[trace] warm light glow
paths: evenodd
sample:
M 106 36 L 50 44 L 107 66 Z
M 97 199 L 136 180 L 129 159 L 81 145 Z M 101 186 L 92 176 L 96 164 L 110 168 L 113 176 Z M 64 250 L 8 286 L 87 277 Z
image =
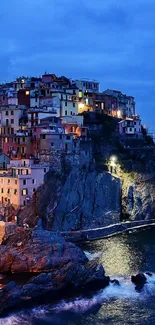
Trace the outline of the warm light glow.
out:
M 117 112 L 117 117 L 120 118 L 121 116 L 121 111 L 119 109 Z
M 79 109 L 83 109 L 84 108 L 84 104 L 83 103 L 79 103 Z
M 79 98 L 82 98 L 83 96 L 83 95 L 82 91 L 79 91 Z
M 31 93 L 28 91 L 26 91 L 26 95 L 29 95 Z

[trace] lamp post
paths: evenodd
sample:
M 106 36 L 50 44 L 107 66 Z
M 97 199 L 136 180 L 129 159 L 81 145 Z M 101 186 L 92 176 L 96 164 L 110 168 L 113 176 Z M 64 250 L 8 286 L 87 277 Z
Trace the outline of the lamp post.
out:
M 111 156 L 110 161 L 111 173 L 116 173 L 116 167 L 117 157 L 115 156 Z

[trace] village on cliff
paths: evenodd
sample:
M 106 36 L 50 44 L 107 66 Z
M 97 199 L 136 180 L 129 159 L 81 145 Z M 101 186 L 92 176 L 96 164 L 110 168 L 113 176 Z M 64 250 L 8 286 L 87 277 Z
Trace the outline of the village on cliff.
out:
M 54 74 L 45 73 L 42 77 L 21 77 L 12 82 L 0 85 L 0 215 L 1 221 L 16 223 L 18 211 L 29 205 L 37 190 L 44 183 L 44 179 L 49 170 L 54 171 L 61 171 L 62 166 L 78 166 L 83 167 L 91 162 L 95 148 L 95 140 L 98 141 L 102 137 L 104 145 L 103 150 L 106 154 L 106 158 L 110 159 L 115 140 L 126 150 L 142 146 L 147 149 L 154 147 L 153 139 L 147 133 L 147 131 L 141 123 L 141 118 L 136 113 L 134 97 L 124 94 L 120 91 L 107 89 L 101 92 L 99 83 L 94 80 L 83 79 L 79 80 L 72 80 L 63 76 L 58 77 Z M 111 129 L 110 139 L 108 135 Z M 115 159 L 113 155 L 113 164 Z

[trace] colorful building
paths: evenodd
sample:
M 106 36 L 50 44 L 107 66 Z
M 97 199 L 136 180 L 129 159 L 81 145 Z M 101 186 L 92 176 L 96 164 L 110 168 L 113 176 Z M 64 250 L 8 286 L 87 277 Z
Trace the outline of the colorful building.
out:
M 46 164 L 35 164 L 33 160 L 29 159 L 23 160 L 12 160 L 8 166 L 8 170 L 5 175 L 3 174 L 0 175 L 0 206 L 7 205 L 11 205 L 15 208 L 18 209 L 23 206 L 24 206 L 28 203 L 36 189 L 43 184 L 45 174 L 49 171 L 49 166 Z

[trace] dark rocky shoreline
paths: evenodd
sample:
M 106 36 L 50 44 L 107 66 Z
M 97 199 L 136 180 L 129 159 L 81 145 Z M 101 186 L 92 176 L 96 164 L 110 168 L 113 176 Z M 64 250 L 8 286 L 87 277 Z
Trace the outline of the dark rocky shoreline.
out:
M 51 299 L 58 299 L 66 293 L 72 292 L 72 294 L 83 294 L 91 290 L 97 290 L 103 288 L 109 284 L 110 278 L 106 276 L 103 266 L 98 264 L 94 261 L 90 262 L 80 248 L 71 243 L 67 242 L 59 235 L 52 234 L 51 232 L 41 229 L 36 229 L 32 230 L 28 229 L 17 228 L 16 232 L 5 240 L 0 247 L 0 270 L 1 276 L 0 305 L 0 311 L 1 313 L 11 308 L 29 303 L 34 303 L 48 294 Z M 20 283 L 22 278 L 24 283 Z M 6 283 L 8 278 L 9 283 Z M 12 279 L 16 281 L 10 281 Z
M 111 280 L 110 277 L 105 275 L 104 267 L 95 261 L 89 261 L 83 251 L 73 243 L 67 242 L 59 235 L 36 227 L 32 231 L 31 229 L 17 228 L 15 233 L 4 240 L 0 248 L 0 312 L 1 316 L 12 310 L 34 305 L 49 301 L 52 302 L 67 297 L 89 296 L 95 291 L 102 289 L 110 284 L 115 285 L 121 285 L 117 279 Z M 139 274 L 130 278 L 134 284 L 136 290 L 141 291 L 147 280 L 145 275 Z M 147 276 L 152 276 L 149 272 Z

